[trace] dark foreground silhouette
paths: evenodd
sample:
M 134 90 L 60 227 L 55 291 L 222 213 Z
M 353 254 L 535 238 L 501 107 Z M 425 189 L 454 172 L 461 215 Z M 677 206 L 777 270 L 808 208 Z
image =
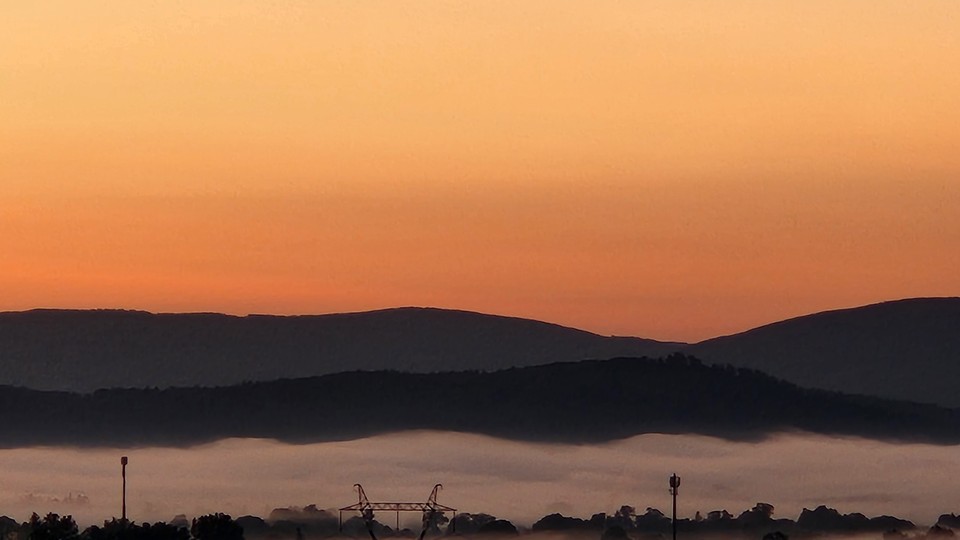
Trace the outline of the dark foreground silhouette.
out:
M 125 522 L 115 519 L 81 531 L 71 516 L 52 514 L 41 517 L 35 514 L 24 524 L 6 517 L 0 517 L 0 538 L 15 540 L 187 540 L 295 539 L 342 537 L 364 538 L 415 537 L 415 532 L 409 529 L 394 529 L 372 517 L 367 521 L 357 515 L 340 524 L 335 514 L 310 505 L 304 508 L 278 508 L 265 519 L 254 516 L 243 516 L 235 520 L 229 515 L 218 513 L 201 516 L 189 522 L 182 515 L 167 523 L 147 523 Z M 910 521 L 888 516 L 868 517 L 858 513 L 844 514 L 822 505 L 813 510 L 804 509 L 798 519 L 775 518 L 773 505 L 758 502 L 754 507 L 735 516 L 725 510 L 715 510 L 691 519 L 679 518 L 677 528 L 680 538 L 704 538 L 786 540 L 790 537 L 819 537 L 825 535 L 853 535 L 872 534 L 887 540 L 952 538 L 960 518 L 953 514 L 944 514 L 933 527 L 923 530 Z M 443 516 L 431 516 L 422 523 L 427 535 L 497 537 L 509 537 L 542 533 L 580 539 L 619 540 L 642 538 L 653 539 L 669 537 L 672 520 L 659 510 L 649 507 L 641 514 L 632 506 L 625 505 L 613 513 L 598 513 L 587 519 L 552 514 L 539 519 L 528 529 L 519 528 L 510 522 L 485 513 L 464 513 L 451 520 Z
M 292 442 L 343 440 L 402 430 L 427 429 L 478 433 L 519 440 L 580 443 L 606 441 L 646 433 L 694 433 L 739 440 L 755 440 L 776 432 L 794 431 L 947 444 L 960 443 L 960 414 L 957 410 L 800 388 L 756 371 L 725 366 L 708 366 L 691 357 L 676 355 L 660 360 L 628 358 L 517 368 L 490 373 L 472 372 L 417 374 L 390 372 L 351 372 L 312 378 L 248 384 L 218 388 L 124 389 L 78 394 L 0 387 L 0 446 L 55 445 L 189 445 L 231 437 L 271 438 Z

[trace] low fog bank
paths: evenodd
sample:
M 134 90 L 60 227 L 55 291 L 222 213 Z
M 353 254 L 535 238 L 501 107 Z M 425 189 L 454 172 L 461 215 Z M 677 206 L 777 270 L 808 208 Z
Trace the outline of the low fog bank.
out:
M 669 511 L 668 476 L 674 471 L 682 477 L 677 514 L 684 519 L 707 518 L 712 511 L 727 510 L 733 517 L 763 501 L 777 508 L 773 518 L 798 519 L 803 510 L 825 505 L 844 514 L 860 512 L 867 516 L 898 516 L 925 528 L 937 522 L 939 515 L 956 511 L 956 480 L 960 475 L 956 447 L 797 435 L 786 435 L 755 443 L 733 442 L 701 436 L 645 435 L 602 445 L 532 444 L 454 433 L 410 432 L 346 442 L 293 445 L 261 440 L 228 440 L 192 449 L 148 448 L 129 450 L 42 448 L 0 450 L 0 513 L 23 523 L 33 512 L 71 514 L 85 527 L 120 514 L 120 455 L 128 455 L 128 513 L 137 522 L 169 521 L 179 513 L 190 517 L 217 512 L 238 516 L 269 516 L 276 507 L 337 508 L 358 502 L 353 483 L 362 483 L 371 501 L 425 501 L 434 483 L 444 483 L 438 501 L 468 514 L 488 513 L 527 529 L 547 515 L 582 516 L 586 521 L 597 512 L 613 513 L 627 504 L 643 515 L 647 507 Z M 401 527 L 419 532 L 419 515 L 401 516 Z M 376 516 L 394 528 L 394 515 Z

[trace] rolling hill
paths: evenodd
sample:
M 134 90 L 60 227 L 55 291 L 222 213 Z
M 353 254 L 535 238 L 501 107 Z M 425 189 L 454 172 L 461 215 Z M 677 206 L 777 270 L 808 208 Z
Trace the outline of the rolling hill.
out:
M 706 361 L 757 369 L 801 386 L 936 404 L 949 407 L 960 407 L 960 298 L 922 298 L 888 302 L 856 308 L 830 311 L 779 322 L 734 335 L 712 339 L 688 347 L 683 350 Z
M 805 387 L 960 407 L 960 297 L 903 300 L 804 316 L 691 345 L 625 337 L 608 337 L 543 322 L 460 311 L 425 308 L 404 308 L 358 313 L 293 317 L 256 315 L 239 317 L 217 314 L 153 314 L 145 312 L 106 310 L 82 311 L 42 310 L 0 313 L 0 383 L 39 389 L 87 392 L 110 387 L 224 386 L 244 382 L 308 377 L 357 370 L 391 370 L 415 373 L 472 370 L 488 371 L 563 361 L 647 356 L 657 357 L 680 351 L 708 362 L 756 369 Z
M 369 312 L 311 316 L 231 316 L 219 314 L 157 314 L 135 311 L 101 310 L 86 311 L 46 310 L 0 313 L 0 384 L 42 389 L 85 392 L 108 387 L 156 387 L 210 385 L 222 386 L 243 382 L 305 377 L 355 370 L 394 370 L 416 372 L 490 370 L 555 362 L 621 356 L 661 356 L 677 349 L 678 345 L 637 338 L 608 337 L 537 321 L 459 311 L 424 308 L 400 308 Z
M 230 437 L 272 438 L 293 442 L 354 439 L 387 432 L 417 429 L 471 432 L 518 440 L 582 443 L 607 441 L 645 433 L 694 433 L 748 441 L 784 430 L 947 444 L 960 443 L 960 411 L 931 406 L 805 389 L 752 370 L 703 365 L 698 359 L 677 354 L 661 360 L 628 358 L 543 365 L 490 372 L 463 372 L 420 374 L 393 372 L 349 372 L 310 378 L 251 383 L 219 388 L 114 389 L 82 394 L 0 387 L 0 446 L 63 445 L 125 446 L 130 445 L 189 445 Z

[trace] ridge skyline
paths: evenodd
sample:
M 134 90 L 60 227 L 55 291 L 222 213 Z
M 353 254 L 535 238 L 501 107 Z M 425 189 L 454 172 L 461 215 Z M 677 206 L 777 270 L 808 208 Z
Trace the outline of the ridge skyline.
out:
M 694 343 L 668 342 L 632 336 L 608 336 L 544 321 L 437 308 L 397 308 L 364 312 L 294 316 L 154 313 L 118 310 L 70 311 L 48 310 L 0 313 L 0 384 L 44 390 L 92 391 L 103 388 L 204 386 L 305 377 L 350 371 L 393 370 L 414 373 L 499 370 L 558 362 L 633 357 L 661 358 L 679 351 L 708 363 L 755 369 L 804 387 L 960 408 L 955 386 L 960 374 L 960 297 L 900 300 L 817 313 L 773 322 L 745 331 Z
M 578 325 L 558 322 L 545 318 L 456 307 L 447 307 L 432 305 L 402 305 L 365 309 L 348 310 L 344 311 L 289 313 L 247 312 L 247 313 L 211 310 L 190 310 L 180 311 L 156 310 L 144 308 L 106 307 L 69 307 L 41 306 L 23 309 L 0 310 L 0 316 L 12 314 L 45 312 L 76 313 L 93 313 L 97 312 L 130 313 L 163 316 L 181 315 L 186 316 L 220 316 L 240 319 L 251 318 L 314 318 L 383 313 L 414 310 L 469 314 L 503 319 L 535 322 L 570 330 L 585 332 L 599 337 L 616 338 L 635 338 L 653 341 L 665 344 L 686 345 L 696 345 L 710 340 L 729 337 L 808 317 L 831 313 L 846 312 L 863 308 L 923 301 L 960 300 L 960 296 L 918 296 L 895 298 L 873 302 L 829 308 L 806 312 L 747 327 L 732 332 L 708 336 L 697 340 L 678 340 L 649 335 L 642 333 L 607 333 Z

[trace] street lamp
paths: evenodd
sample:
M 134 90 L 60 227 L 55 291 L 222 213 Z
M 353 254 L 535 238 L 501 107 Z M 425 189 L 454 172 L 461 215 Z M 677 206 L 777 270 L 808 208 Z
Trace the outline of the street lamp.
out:
M 673 501 L 672 531 L 673 540 L 676 540 L 677 532 L 677 520 L 676 516 L 677 512 L 677 499 L 678 491 L 681 481 L 680 477 L 674 473 L 669 479 L 670 491 Z
M 122 515 L 121 522 L 125 525 L 127 521 L 126 504 L 126 467 L 129 461 L 127 456 L 121 456 L 122 476 Z

